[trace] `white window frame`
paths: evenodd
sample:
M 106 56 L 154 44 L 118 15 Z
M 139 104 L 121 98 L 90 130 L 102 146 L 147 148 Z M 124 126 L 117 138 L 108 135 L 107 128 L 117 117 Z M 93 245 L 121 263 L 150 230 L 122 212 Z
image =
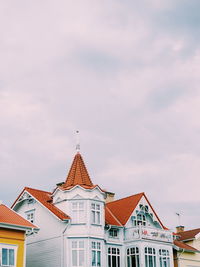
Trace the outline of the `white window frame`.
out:
M 92 224 L 101 225 L 101 204 L 99 203 L 92 202 L 91 205 L 91 222 Z
M 84 240 L 78 239 L 80 240 L 72 240 L 71 243 L 71 266 L 74 267 L 80 267 L 85 266 L 85 244 Z M 82 256 L 82 260 L 81 258 Z
M 84 224 L 85 222 L 85 205 L 84 201 L 72 201 L 71 203 L 72 219 L 72 224 Z
M 25 212 L 26 216 L 26 219 L 30 222 L 34 224 L 35 220 L 35 209 L 31 209 L 33 210 L 29 210 Z
M 11 245 L 0 243 L 0 266 L 5 267 L 3 266 L 7 267 L 16 267 L 17 257 L 17 250 L 18 246 L 16 245 Z M 5 249 L 9 251 L 10 250 L 12 250 L 14 253 L 14 265 L 10 265 L 9 262 L 10 264 L 9 259 L 9 253 L 7 257 L 8 260 L 8 262 L 7 262 L 8 264 L 5 264 L 3 265 L 3 249 Z
M 101 246 L 101 242 L 97 241 L 92 241 L 91 244 L 91 266 L 94 267 L 92 266 L 97 267 L 101 267 L 102 265 L 102 257 L 101 259 L 102 255 L 101 257 L 102 253 Z
M 119 236 L 119 229 L 115 228 L 111 228 L 109 231 L 109 237 L 114 238 L 118 238 Z
M 120 258 L 121 256 L 120 249 L 116 247 L 110 246 L 109 245 L 107 252 L 108 250 L 108 267 L 120 267 L 120 263 L 121 259 Z M 115 258 L 115 262 L 113 262 L 113 258 Z
M 132 259 L 134 262 L 134 266 L 139 267 L 140 267 L 140 263 L 141 259 L 140 258 L 140 253 L 139 248 L 138 246 L 135 246 L 127 248 L 126 256 L 127 258 L 127 267 L 132 267 Z
M 157 256 L 156 249 L 153 247 L 147 246 L 144 248 L 145 262 L 145 267 L 156 267 Z M 150 260 L 152 261 L 152 265 L 150 264 Z
M 159 251 L 159 261 L 160 267 L 170 267 L 170 255 L 169 250 L 164 248 L 160 248 Z

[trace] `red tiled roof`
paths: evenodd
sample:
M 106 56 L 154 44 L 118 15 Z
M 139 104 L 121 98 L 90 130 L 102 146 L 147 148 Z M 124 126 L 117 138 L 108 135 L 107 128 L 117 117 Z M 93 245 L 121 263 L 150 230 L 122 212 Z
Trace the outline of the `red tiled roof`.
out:
M 166 229 L 161 222 L 150 203 L 143 192 L 138 194 L 134 195 L 124 198 L 114 201 L 107 203 L 106 205 L 115 217 L 121 224 L 121 225 L 125 225 L 142 197 L 143 196 L 144 196 L 154 213 L 160 223 L 164 229 Z M 107 221 L 109 221 L 109 217 L 108 219 L 106 218 Z
M 198 250 L 193 247 L 186 244 L 180 241 L 176 240 L 174 241 L 174 245 L 181 249 L 188 251 L 195 252 L 200 252 Z
M 18 214 L 6 206 L 2 204 L 0 206 L 0 228 L 2 223 L 3 224 L 14 226 L 18 226 L 26 228 L 31 228 L 38 229 L 37 227 L 30 222 L 26 220 Z
M 27 187 L 26 186 L 20 195 L 12 206 L 13 207 L 19 198 L 23 193 L 25 191 L 27 191 L 29 193 L 37 200 L 42 204 L 50 211 L 56 216 L 60 219 L 62 220 L 66 220 L 70 219 L 70 217 L 55 206 L 54 205 L 52 202 L 52 198 L 51 197 L 52 194 L 53 193 L 40 190 Z
M 107 206 L 105 206 L 105 220 L 106 224 L 118 226 L 122 226 L 122 225 L 119 220 L 118 220 Z
M 118 220 L 122 225 L 125 225 L 132 213 L 137 205 L 139 201 L 143 195 L 143 193 L 141 193 L 136 195 L 135 195 L 124 198 L 114 201 L 107 203 L 106 205 L 112 213 Z
M 197 234 L 200 233 L 200 228 L 196 228 L 198 229 L 194 229 L 190 230 L 177 233 L 178 237 L 179 236 L 178 240 L 181 241 L 194 239 Z
M 75 156 L 73 161 L 69 172 L 65 182 L 62 186 L 65 190 L 66 189 L 69 187 L 77 185 L 86 186 L 90 188 L 93 187 L 93 184 L 90 178 L 87 170 L 82 157 L 80 153 L 77 153 Z

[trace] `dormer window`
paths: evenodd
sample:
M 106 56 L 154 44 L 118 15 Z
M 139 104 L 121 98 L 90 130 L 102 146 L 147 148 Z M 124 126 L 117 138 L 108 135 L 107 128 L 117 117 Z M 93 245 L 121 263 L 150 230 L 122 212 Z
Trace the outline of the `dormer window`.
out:
M 34 223 L 35 219 L 35 210 L 29 210 L 31 211 L 27 211 L 26 214 L 26 218 L 29 222 Z
M 135 226 L 140 226 L 138 225 L 146 226 L 146 216 L 142 213 L 138 213 L 136 217 L 134 217 L 133 224 Z
M 98 203 L 92 203 L 91 206 L 91 218 L 92 224 L 98 224 L 98 226 L 101 222 L 101 211 L 100 204 Z
M 109 231 L 109 237 L 116 238 L 118 238 L 118 231 L 119 233 L 118 229 L 114 228 L 111 228 Z

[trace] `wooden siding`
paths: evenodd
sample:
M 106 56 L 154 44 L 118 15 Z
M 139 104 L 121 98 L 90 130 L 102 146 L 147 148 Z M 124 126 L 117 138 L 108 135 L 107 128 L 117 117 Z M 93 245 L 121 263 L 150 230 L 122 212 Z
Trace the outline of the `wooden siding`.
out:
M 61 237 L 56 237 L 58 238 L 47 239 L 43 241 L 39 241 L 27 245 L 27 262 L 26 267 L 60 267 L 61 265 Z

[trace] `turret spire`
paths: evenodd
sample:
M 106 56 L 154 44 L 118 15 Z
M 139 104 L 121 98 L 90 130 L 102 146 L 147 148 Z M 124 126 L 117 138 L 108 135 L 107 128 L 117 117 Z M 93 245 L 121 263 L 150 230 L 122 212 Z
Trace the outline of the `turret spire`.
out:
M 93 184 L 90 178 L 87 170 L 81 155 L 78 150 L 77 153 L 75 156 L 73 161 L 69 172 L 65 182 L 63 186 L 66 187 L 78 185 L 91 186 L 93 186 Z

